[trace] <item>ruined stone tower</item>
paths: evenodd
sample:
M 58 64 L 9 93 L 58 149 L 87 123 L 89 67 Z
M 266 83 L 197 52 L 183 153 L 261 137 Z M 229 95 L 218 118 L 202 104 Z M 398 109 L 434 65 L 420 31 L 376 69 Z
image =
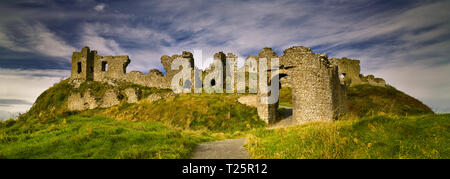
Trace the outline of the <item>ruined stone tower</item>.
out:
M 326 55 L 324 54 L 315 54 L 308 48 L 300 46 L 294 46 L 284 51 L 284 55 L 280 59 L 280 65 L 288 69 L 286 76 L 290 76 L 292 87 L 293 117 L 297 122 L 316 121 L 331 121 L 335 120 L 344 113 L 346 108 L 345 101 L 346 97 L 345 86 L 340 84 L 338 73 L 338 67 L 330 64 Z
M 94 66 L 94 57 L 96 53 L 96 51 L 90 51 L 89 47 L 83 47 L 81 51 L 79 52 L 73 52 L 72 61 L 71 74 L 71 78 L 85 80 L 93 80 Z

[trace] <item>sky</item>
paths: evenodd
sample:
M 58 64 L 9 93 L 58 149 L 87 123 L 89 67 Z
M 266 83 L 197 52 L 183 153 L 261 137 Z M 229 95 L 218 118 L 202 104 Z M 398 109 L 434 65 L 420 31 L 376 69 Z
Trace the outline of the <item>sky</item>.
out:
M 159 59 L 163 55 L 179 54 L 183 51 L 202 50 L 202 58 L 210 58 L 216 52 L 234 53 L 242 58 L 255 54 L 264 47 L 272 47 L 281 57 L 283 50 L 293 46 L 307 46 L 317 53 L 327 53 L 329 57 L 345 57 L 361 60 L 361 73 L 366 75 L 371 74 L 385 79 L 387 83 L 427 104 L 436 112 L 450 112 L 450 0 L 426 0 L 422 1 L 410 0 L 305 0 L 281 1 L 247 0 L 210 0 L 184 1 L 174 0 L 152 1 L 146 0 L 122 1 L 78 0 L 71 1 L 63 0 L 1 0 L 0 5 L 0 120 L 29 109 L 37 97 L 46 89 L 70 75 L 70 64 L 72 52 L 79 51 L 84 45 L 97 50 L 100 55 L 129 55 L 131 60 L 128 71 L 137 70 L 145 73 L 154 68 L 164 71 Z

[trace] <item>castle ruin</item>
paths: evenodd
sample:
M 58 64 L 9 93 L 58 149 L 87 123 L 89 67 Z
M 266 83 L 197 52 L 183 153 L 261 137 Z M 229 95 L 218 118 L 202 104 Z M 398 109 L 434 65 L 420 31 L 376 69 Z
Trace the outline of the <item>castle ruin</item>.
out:
M 386 87 L 386 83 L 384 79 L 380 78 L 376 78 L 372 75 L 369 75 L 365 76 L 361 74 L 360 73 L 360 62 L 359 60 L 349 59 L 345 57 L 340 59 L 338 58 L 332 58 L 331 57 L 330 62 L 335 65 L 338 66 L 338 72 L 340 76 L 340 79 L 341 83 L 351 87 L 354 86 L 364 84 L 368 84 L 374 86 Z
M 385 86 L 385 81 L 379 78 L 375 78 L 371 75 L 365 77 L 360 74 L 359 60 L 329 58 L 324 54 L 315 54 L 308 48 L 300 46 L 295 46 L 285 50 L 283 55 L 279 57 L 271 48 L 266 47 L 259 51 L 257 56 L 251 56 L 245 60 L 254 59 L 258 64 L 261 58 L 266 58 L 269 65 L 272 58 L 279 58 L 279 68 L 280 86 L 292 87 L 293 117 L 296 122 L 317 121 L 334 121 L 344 114 L 346 110 L 346 86 L 352 86 L 360 84 L 367 84 L 379 86 Z M 127 72 L 126 68 L 130 62 L 129 56 L 99 56 L 96 50 L 91 50 L 87 47 L 83 47 L 81 51 L 73 53 L 72 60 L 71 79 L 79 82 L 88 81 L 110 82 L 112 80 L 118 80 L 149 87 L 164 89 L 170 89 L 172 78 L 183 69 L 171 70 L 172 61 L 180 57 L 189 60 L 191 75 L 190 83 L 179 81 L 187 88 L 194 87 L 195 75 L 194 59 L 192 53 L 184 51 L 179 55 L 169 56 L 165 55 L 161 57 L 161 62 L 166 74 L 154 68 L 147 74 L 137 71 Z M 103 97 L 96 97 L 88 92 L 84 94 L 75 93 L 69 96 L 69 110 L 80 110 L 93 109 L 99 107 L 108 107 L 119 104 L 121 99 L 127 97 L 127 103 L 137 102 L 140 98 L 140 89 L 125 89 L 125 94 L 109 90 Z M 212 79 L 223 81 L 223 89 L 231 90 L 229 85 L 227 88 L 225 81 L 230 79 L 234 84 L 234 92 L 238 91 L 236 77 L 248 72 L 250 77 L 246 80 L 251 80 L 252 75 L 259 72 L 259 66 L 255 69 L 249 69 L 245 66 L 246 70 L 243 74 L 237 70 L 236 63 L 232 63 L 234 67 L 227 67 L 224 62 L 228 58 L 237 58 L 234 54 L 215 53 L 214 58 L 219 60 L 223 69 L 222 79 Z M 271 104 L 263 104 L 258 100 L 256 105 L 259 117 L 268 123 L 274 123 L 277 119 L 278 102 Z M 211 66 L 201 74 L 205 75 L 212 73 L 215 67 Z M 256 96 L 260 97 L 270 95 L 267 93 L 261 93 L 259 89 Z M 226 70 L 234 72 L 234 76 L 227 76 Z M 271 83 L 270 75 L 271 71 L 269 68 L 267 82 Z M 160 98 L 152 96 L 152 100 Z M 248 87 L 248 81 L 244 85 Z M 201 80 L 206 80 L 202 76 Z

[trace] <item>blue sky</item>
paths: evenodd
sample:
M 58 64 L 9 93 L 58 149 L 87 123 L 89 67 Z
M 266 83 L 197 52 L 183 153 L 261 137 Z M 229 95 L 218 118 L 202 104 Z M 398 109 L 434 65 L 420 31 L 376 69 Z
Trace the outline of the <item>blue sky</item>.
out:
M 362 73 L 384 78 L 391 85 L 421 100 L 438 112 L 450 112 L 450 1 L 424 1 L 406 0 L 390 1 L 366 0 L 259 1 L 212 1 L 174 1 L 170 0 L 158 1 L 100 1 L 88 0 L 64 1 L 2 0 L 0 7 L 0 119 L 12 113 L 26 111 L 40 93 L 61 79 L 69 76 L 70 58 L 73 51 L 79 51 L 84 45 L 98 50 L 101 55 L 129 55 L 132 61 L 128 69 L 146 72 L 152 68 L 162 69 L 159 58 L 163 55 L 179 54 L 183 50 L 203 50 L 203 58 L 212 57 L 213 53 L 220 51 L 231 52 L 243 58 L 249 55 L 256 55 L 258 50 L 266 46 L 272 47 L 281 56 L 284 49 L 296 45 L 311 47 L 315 52 L 326 53 L 331 57 L 347 57 L 361 60 Z

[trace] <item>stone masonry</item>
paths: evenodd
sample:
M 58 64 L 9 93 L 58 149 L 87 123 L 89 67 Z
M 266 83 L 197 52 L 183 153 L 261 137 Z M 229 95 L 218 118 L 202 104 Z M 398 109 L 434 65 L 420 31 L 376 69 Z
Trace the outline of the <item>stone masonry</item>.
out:
M 280 57 L 280 65 L 290 69 L 287 75 L 291 77 L 293 104 L 293 117 L 297 122 L 318 121 L 332 121 L 338 119 L 345 112 L 346 106 L 345 101 L 346 97 L 345 86 L 340 84 L 338 73 L 338 67 L 330 64 L 326 55 L 324 54 L 315 54 L 308 48 L 300 46 L 296 46 L 285 50 L 284 55 Z

